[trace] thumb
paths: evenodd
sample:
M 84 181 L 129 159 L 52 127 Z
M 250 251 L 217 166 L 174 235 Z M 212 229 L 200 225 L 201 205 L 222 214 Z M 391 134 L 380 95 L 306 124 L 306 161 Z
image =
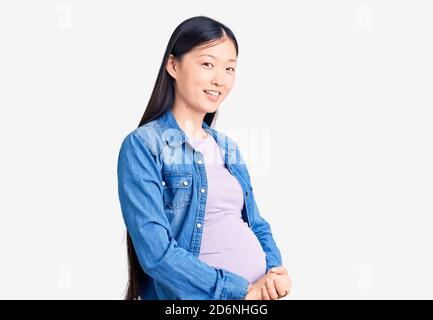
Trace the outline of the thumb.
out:
M 283 266 L 279 266 L 277 267 L 273 267 L 270 271 L 275 273 L 282 274 L 288 274 L 288 273 L 285 267 Z

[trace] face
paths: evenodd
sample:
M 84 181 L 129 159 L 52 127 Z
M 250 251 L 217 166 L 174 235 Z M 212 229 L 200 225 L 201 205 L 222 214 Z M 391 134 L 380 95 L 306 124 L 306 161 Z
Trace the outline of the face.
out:
M 201 113 L 215 112 L 221 103 L 232 89 L 235 81 L 236 59 L 236 50 L 232 41 L 228 38 L 223 38 L 204 46 L 197 47 L 183 56 L 179 61 L 172 56 L 169 58 L 166 69 L 175 80 L 175 104 L 187 106 Z

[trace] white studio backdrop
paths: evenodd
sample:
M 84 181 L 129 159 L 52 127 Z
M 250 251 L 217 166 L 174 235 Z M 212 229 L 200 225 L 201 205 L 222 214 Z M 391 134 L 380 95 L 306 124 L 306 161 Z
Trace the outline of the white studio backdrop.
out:
M 0 2 L 0 190 L 0 299 L 121 299 L 127 281 L 125 231 L 117 195 L 117 157 L 122 139 L 137 126 L 149 98 L 170 35 L 179 23 L 192 16 L 206 15 L 224 23 L 234 31 L 240 47 L 236 84 L 230 95 L 221 105 L 217 128 L 238 141 L 250 170 L 260 212 L 269 222 L 293 282 L 293 290 L 288 299 L 330 299 L 433 298 L 432 254 L 433 164 L 433 61 L 431 1 L 226 1 L 77 1 L 27 1 L 5 0 Z

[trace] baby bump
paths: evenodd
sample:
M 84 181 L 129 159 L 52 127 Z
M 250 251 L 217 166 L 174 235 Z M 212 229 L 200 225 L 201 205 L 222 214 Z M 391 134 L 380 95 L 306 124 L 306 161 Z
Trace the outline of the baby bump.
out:
M 203 230 L 203 235 L 200 250 L 199 259 L 216 268 L 222 268 L 244 277 L 253 283 L 266 273 L 266 256 L 260 243 L 255 235 L 245 222 L 240 218 L 232 216 L 228 216 L 213 223 L 205 223 Z

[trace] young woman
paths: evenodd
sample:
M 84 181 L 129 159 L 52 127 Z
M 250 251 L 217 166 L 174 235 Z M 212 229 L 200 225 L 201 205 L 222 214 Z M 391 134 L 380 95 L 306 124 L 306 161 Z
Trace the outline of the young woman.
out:
M 200 16 L 185 20 L 176 28 L 169 41 L 150 100 L 138 127 L 126 136 L 121 146 L 118 161 L 118 191 L 123 216 L 127 229 L 127 240 L 129 263 L 129 283 L 125 299 L 278 299 L 288 294 L 291 286 L 287 271 L 283 266 L 280 252 L 274 241 L 269 224 L 261 217 L 254 197 L 249 174 L 238 147 L 233 140 L 212 128 L 218 107 L 234 86 L 238 46 L 234 34 L 224 25 L 208 17 Z

